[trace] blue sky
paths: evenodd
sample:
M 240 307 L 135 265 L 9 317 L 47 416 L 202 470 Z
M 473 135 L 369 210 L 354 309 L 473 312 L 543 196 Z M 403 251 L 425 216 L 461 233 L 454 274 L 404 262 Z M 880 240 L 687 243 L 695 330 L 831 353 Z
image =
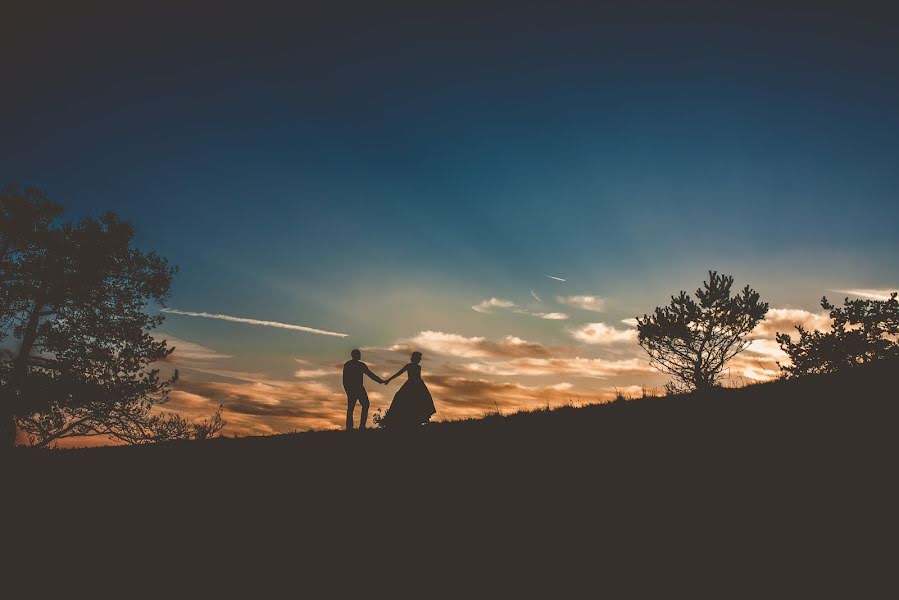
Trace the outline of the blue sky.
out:
M 140 246 L 159 251 L 180 267 L 171 307 L 298 324 L 349 334 L 344 339 L 171 314 L 164 333 L 229 358 L 200 359 L 206 373 L 185 371 L 186 381 L 241 383 L 219 375 L 229 369 L 268 383 L 294 381 L 296 359 L 332 368 L 354 345 L 369 348 L 381 364 L 401 363 L 400 340 L 416 340 L 432 351 L 432 370 L 462 380 L 531 385 L 535 399 L 553 384 L 596 398 L 617 386 L 661 384 L 659 377 L 636 370 L 620 376 L 584 379 L 565 372 L 525 376 L 511 368 L 467 371 L 461 352 L 419 337 L 425 331 L 492 340 L 512 337 L 537 343 L 555 357 L 619 360 L 640 356 L 635 343 L 585 344 L 573 333 L 593 322 L 624 329 L 620 320 L 649 311 L 680 289 L 694 290 L 710 268 L 724 271 L 757 288 L 773 307 L 815 312 L 820 296 L 834 289 L 886 289 L 899 285 L 895 256 L 899 247 L 899 48 L 896 13 L 863 3 L 755 4 L 687 3 L 457 3 L 334 3 L 254 7 L 86 4 L 76 9 L 12 9 L 3 46 L 4 93 L 0 97 L 0 181 L 40 186 L 76 215 L 111 209 L 138 225 Z M 278 403 L 301 406 L 309 396 L 324 407 L 319 421 L 294 416 L 289 427 L 323 426 L 340 402 L 336 379 L 296 377 L 321 386 L 284 392 Z M 601 313 L 556 300 L 581 295 L 603 298 Z M 517 309 L 471 310 L 489 297 L 515 303 Z M 197 389 L 188 392 L 217 403 L 225 392 Z M 569 319 L 552 321 L 533 314 L 565 311 Z M 441 392 L 457 398 L 449 381 Z

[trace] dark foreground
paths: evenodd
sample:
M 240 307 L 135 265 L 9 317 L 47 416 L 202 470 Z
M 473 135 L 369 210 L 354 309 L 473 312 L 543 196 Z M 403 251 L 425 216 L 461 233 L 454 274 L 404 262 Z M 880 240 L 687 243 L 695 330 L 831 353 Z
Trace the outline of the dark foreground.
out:
M 34 593 L 58 586 L 96 597 L 219 595 L 348 597 L 363 593 L 379 597 L 628 597 L 896 597 L 899 454 L 898 365 L 888 364 L 839 377 L 825 376 L 717 392 L 705 397 L 658 399 L 434 426 L 410 436 L 382 432 L 328 432 L 155 447 L 49 452 L 20 451 L 8 456 L 4 489 L 12 535 L 5 540 L 9 581 L 21 580 Z

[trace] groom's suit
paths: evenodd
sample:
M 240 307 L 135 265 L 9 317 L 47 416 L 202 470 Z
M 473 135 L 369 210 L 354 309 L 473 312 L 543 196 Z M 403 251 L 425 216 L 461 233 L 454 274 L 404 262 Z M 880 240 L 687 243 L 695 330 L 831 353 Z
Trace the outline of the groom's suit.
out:
M 356 402 L 360 402 L 361 408 L 360 429 L 364 429 L 366 425 L 369 406 L 369 400 L 363 384 L 363 375 L 366 375 L 378 383 L 384 383 L 382 379 L 371 371 L 361 360 L 351 359 L 344 364 L 343 371 L 343 383 L 347 396 L 347 407 L 346 430 L 353 430 L 353 414 Z

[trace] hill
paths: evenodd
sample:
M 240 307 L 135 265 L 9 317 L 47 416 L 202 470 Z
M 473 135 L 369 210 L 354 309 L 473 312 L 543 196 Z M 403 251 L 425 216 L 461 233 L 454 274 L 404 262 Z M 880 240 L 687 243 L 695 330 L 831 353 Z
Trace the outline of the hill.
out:
M 886 596 L 898 553 L 897 363 L 884 363 L 843 374 L 777 382 L 683 397 L 651 399 L 434 425 L 405 436 L 385 431 L 312 433 L 167 445 L 46 452 L 16 451 L 5 457 L 12 573 L 27 568 L 53 574 L 58 582 L 85 581 L 87 588 L 111 578 L 144 588 L 243 591 L 267 597 L 286 585 L 298 593 L 315 589 L 340 597 L 364 593 L 419 596 L 681 596 Z

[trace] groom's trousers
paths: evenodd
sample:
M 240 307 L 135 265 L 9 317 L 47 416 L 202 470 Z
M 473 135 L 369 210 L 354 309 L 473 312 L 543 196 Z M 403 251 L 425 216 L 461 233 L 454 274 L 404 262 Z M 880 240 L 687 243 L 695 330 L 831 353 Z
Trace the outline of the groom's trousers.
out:
M 346 429 L 353 430 L 353 415 L 357 400 L 361 406 L 360 429 L 365 428 L 367 420 L 368 412 L 370 403 L 364 386 L 357 389 L 346 389 L 347 397 L 347 406 Z

